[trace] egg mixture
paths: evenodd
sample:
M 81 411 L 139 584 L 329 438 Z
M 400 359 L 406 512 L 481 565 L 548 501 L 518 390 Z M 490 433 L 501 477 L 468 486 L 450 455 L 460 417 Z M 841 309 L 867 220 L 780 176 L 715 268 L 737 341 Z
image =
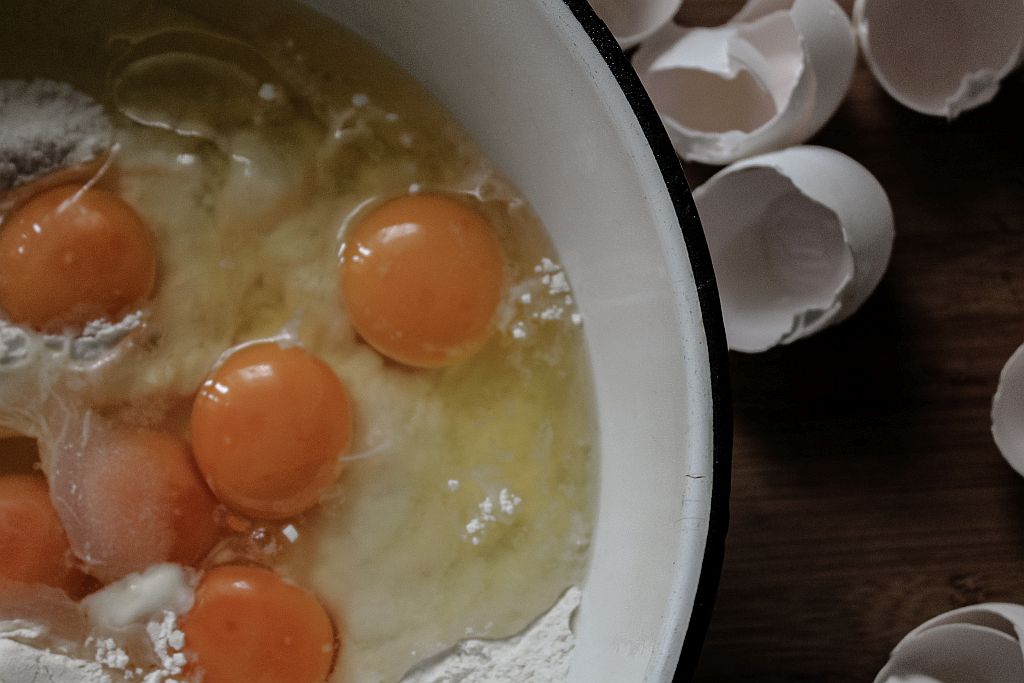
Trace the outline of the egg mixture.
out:
M 124 290 L 152 291 L 125 319 L 93 324 L 86 332 L 115 341 L 75 353 L 82 330 L 8 314 L 8 321 L 29 329 L 33 360 L 0 375 L 0 428 L 35 438 L 56 508 L 88 575 L 75 589 L 83 593 L 135 570 L 141 556 L 168 559 L 206 571 L 197 600 L 234 581 L 211 567 L 268 568 L 324 605 L 341 644 L 330 681 L 395 683 L 415 664 L 469 637 L 505 637 L 523 628 L 583 576 L 593 512 L 593 428 L 582 332 L 569 284 L 535 215 L 442 110 L 415 82 L 359 39 L 308 11 L 284 2 L 152 2 L 6 0 L 0 12 L 6 36 L 0 55 L 0 78 L 64 81 L 101 104 L 113 123 L 113 146 L 88 177 L 93 198 L 108 193 L 134 210 L 154 246 L 152 274 L 141 256 L 121 279 Z M 122 498 L 147 506 L 146 479 L 176 482 L 191 476 L 190 449 L 215 497 L 189 499 L 188 543 L 160 545 L 160 525 L 139 517 L 126 527 L 124 510 L 83 504 L 79 492 L 123 478 Z M 237 483 L 238 475 L 298 443 L 331 453 L 328 482 L 307 502 L 298 488 L 267 503 L 259 486 L 287 488 L 288 482 Z M 273 390 L 246 397 L 256 411 L 305 414 L 308 431 L 255 438 L 244 425 L 227 437 L 231 419 L 218 416 L 218 392 L 241 401 L 253 373 L 291 365 L 298 369 Z M 360 280 L 361 255 L 384 252 L 408 225 L 446 222 L 484 226 L 408 255 L 399 248 L 392 261 Z M 0 474 L 30 472 L 35 449 L 28 438 L 0 439 Z M 388 287 L 414 287 L 421 270 L 427 278 L 443 273 L 455 301 L 408 300 Z M 417 343 L 403 325 L 456 339 L 444 348 Z M 73 198 L 57 188 L 41 216 Z M 374 328 L 384 318 L 399 328 Z

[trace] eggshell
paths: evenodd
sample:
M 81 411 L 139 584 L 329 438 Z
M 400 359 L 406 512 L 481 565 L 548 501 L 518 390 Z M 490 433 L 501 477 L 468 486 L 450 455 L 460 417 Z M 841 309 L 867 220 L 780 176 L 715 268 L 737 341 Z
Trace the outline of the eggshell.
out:
M 875 679 L 875 683 L 923 683 L 937 681 L 985 681 L 989 683 L 1012 683 L 1024 680 L 1024 657 L 1021 640 L 1024 635 L 1024 606 L 1005 603 L 987 603 L 954 610 L 931 619 L 907 634 L 893 650 L 889 661 Z
M 1000 452 L 1007 461 L 1019 474 L 1024 475 L 1024 344 L 1011 355 L 1002 370 L 993 400 L 991 418 L 991 428 L 993 437 Z
M 605 22 L 623 50 L 633 47 L 643 41 L 672 20 L 682 6 L 682 0 L 592 0 L 591 5 L 600 18 Z
M 744 352 L 758 352 L 802 338 L 848 317 L 867 299 L 882 277 L 889 261 L 894 237 L 894 221 L 891 206 L 882 186 L 861 164 L 834 150 L 813 146 L 801 146 L 740 161 L 724 169 L 694 191 L 694 198 L 704 226 L 717 278 L 730 348 Z
M 686 29 L 671 24 L 642 46 L 636 55 L 635 66 L 664 122 L 678 153 L 686 159 L 710 163 L 723 163 L 806 141 L 833 115 L 848 90 L 856 57 L 856 46 L 849 20 L 833 0 L 752 0 L 728 23 L 720 27 Z
M 1024 61 L 1024 4 L 1019 0 L 899 0 L 857 0 L 854 7 L 854 25 L 867 63 L 882 87 L 898 102 L 918 112 L 953 119 L 965 111 L 987 103 L 996 95 L 1001 80 Z
M 821 129 L 833 115 L 845 98 L 851 84 L 857 55 L 857 47 L 851 23 L 842 8 L 833 2 L 813 2 L 786 0 L 750 0 L 735 17 L 732 21 L 753 21 L 772 12 L 788 9 L 801 37 L 805 57 L 814 76 L 814 97 L 809 119 L 801 130 L 799 142 L 803 142 Z

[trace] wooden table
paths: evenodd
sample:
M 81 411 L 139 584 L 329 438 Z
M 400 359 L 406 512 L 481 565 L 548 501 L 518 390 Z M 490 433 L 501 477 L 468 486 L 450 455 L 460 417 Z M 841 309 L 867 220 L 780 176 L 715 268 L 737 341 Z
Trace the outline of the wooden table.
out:
M 834 119 L 812 142 L 847 152 L 873 172 L 886 188 L 895 210 L 897 237 L 891 266 L 877 292 L 852 319 L 815 337 L 759 355 L 732 354 L 735 439 L 730 533 L 720 591 L 697 677 L 698 681 L 870 682 L 886 660 L 890 648 L 909 630 L 931 616 L 958 606 L 989 600 L 1024 602 L 1024 481 L 1001 460 L 989 432 L 990 403 L 1001 367 L 1024 337 L 1024 72 L 1010 78 L 994 102 L 951 123 L 913 113 L 890 100 L 860 63 L 849 96 Z M 678 20 L 686 25 L 711 25 L 727 20 L 743 3 L 739 0 L 686 0 Z M 694 188 L 716 169 L 687 163 L 687 175 Z

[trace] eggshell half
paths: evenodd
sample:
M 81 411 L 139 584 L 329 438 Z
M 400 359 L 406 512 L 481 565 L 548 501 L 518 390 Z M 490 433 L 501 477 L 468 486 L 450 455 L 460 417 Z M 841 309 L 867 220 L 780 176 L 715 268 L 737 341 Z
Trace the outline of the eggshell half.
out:
M 921 683 L 935 681 L 985 681 L 989 683 L 1010 683 L 1024 680 L 1024 655 L 1021 644 L 1024 626 L 1024 606 L 1005 603 L 989 603 L 957 609 L 935 617 L 908 633 L 893 650 L 889 661 L 875 679 L 875 683 Z
M 1012 0 L 857 0 L 854 9 L 854 24 L 867 63 L 882 87 L 898 102 L 918 112 L 953 119 L 965 111 L 987 103 L 996 95 L 1001 80 L 1024 61 L 1024 1 Z
M 1007 461 L 1019 474 L 1024 475 L 1024 344 L 1011 355 L 1001 372 L 997 389 L 993 399 L 991 418 L 991 428 L 993 437 L 1000 452 Z
M 683 0 L 591 0 L 591 5 L 600 18 L 605 22 L 623 50 L 633 47 L 649 37 L 659 29 L 669 23 L 678 12 Z
M 894 237 L 894 221 L 891 206 L 882 186 L 861 164 L 834 150 L 813 146 L 801 146 L 744 160 L 725 168 L 693 192 L 706 233 L 718 282 L 730 349 L 745 352 L 759 352 L 800 339 L 848 317 L 866 300 L 882 278 L 889 261 Z
M 728 23 L 720 27 L 685 29 L 671 24 L 642 46 L 634 58 L 637 70 L 660 114 L 678 153 L 688 160 L 719 164 L 806 141 L 833 115 L 848 90 L 856 57 L 856 46 L 849 20 L 833 0 L 752 0 Z

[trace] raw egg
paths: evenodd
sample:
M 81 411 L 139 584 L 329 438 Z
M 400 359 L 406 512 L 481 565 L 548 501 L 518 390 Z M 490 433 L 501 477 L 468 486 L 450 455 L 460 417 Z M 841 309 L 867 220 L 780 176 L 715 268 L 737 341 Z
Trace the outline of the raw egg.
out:
M 196 590 L 194 606 L 183 620 L 182 625 L 191 669 L 200 675 L 203 683 L 319 683 L 327 679 L 333 665 L 336 648 L 334 627 L 327 613 L 314 596 L 305 590 L 286 581 L 268 569 L 244 566 L 222 566 L 206 571 Z
M 204 558 L 219 539 L 219 531 L 215 518 L 216 500 L 200 476 L 186 442 L 170 433 L 151 430 L 120 429 L 91 446 L 104 452 L 91 459 L 91 466 L 83 471 L 76 491 L 82 501 L 69 528 L 82 523 L 82 544 L 90 549 L 88 571 L 102 580 L 112 580 L 159 562 L 173 562 L 192 565 Z
M 192 440 L 198 465 L 217 497 L 234 510 L 259 518 L 279 519 L 298 514 L 316 505 L 322 493 L 335 482 L 340 469 L 339 456 L 349 447 L 352 437 L 352 406 L 346 389 L 334 372 L 321 360 L 301 348 L 284 348 L 274 343 L 259 343 L 236 351 L 208 377 L 197 396 L 192 413 Z
M 487 220 L 479 212 L 450 197 L 436 194 L 415 194 L 392 199 L 367 214 L 346 237 L 340 276 L 341 295 L 354 327 L 361 337 L 381 354 L 406 365 L 427 368 L 444 366 L 463 361 L 481 348 L 489 338 L 504 285 L 504 267 L 500 244 Z
M 73 595 L 82 587 L 83 576 L 72 564 L 68 540 L 57 513 L 52 504 L 46 481 L 40 476 L 21 474 L 0 475 L 0 578 L 28 584 L 44 584 L 60 588 Z
M 64 185 L 39 193 L 11 211 L 6 217 L 0 230 L 0 306 L 13 322 L 26 324 L 44 331 L 61 331 L 64 326 L 81 326 L 95 319 L 114 319 L 145 300 L 150 294 L 155 283 L 156 259 L 153 237 L 134 210 L 116 195 L 101 189 L 85 189 L 77 185 Z

